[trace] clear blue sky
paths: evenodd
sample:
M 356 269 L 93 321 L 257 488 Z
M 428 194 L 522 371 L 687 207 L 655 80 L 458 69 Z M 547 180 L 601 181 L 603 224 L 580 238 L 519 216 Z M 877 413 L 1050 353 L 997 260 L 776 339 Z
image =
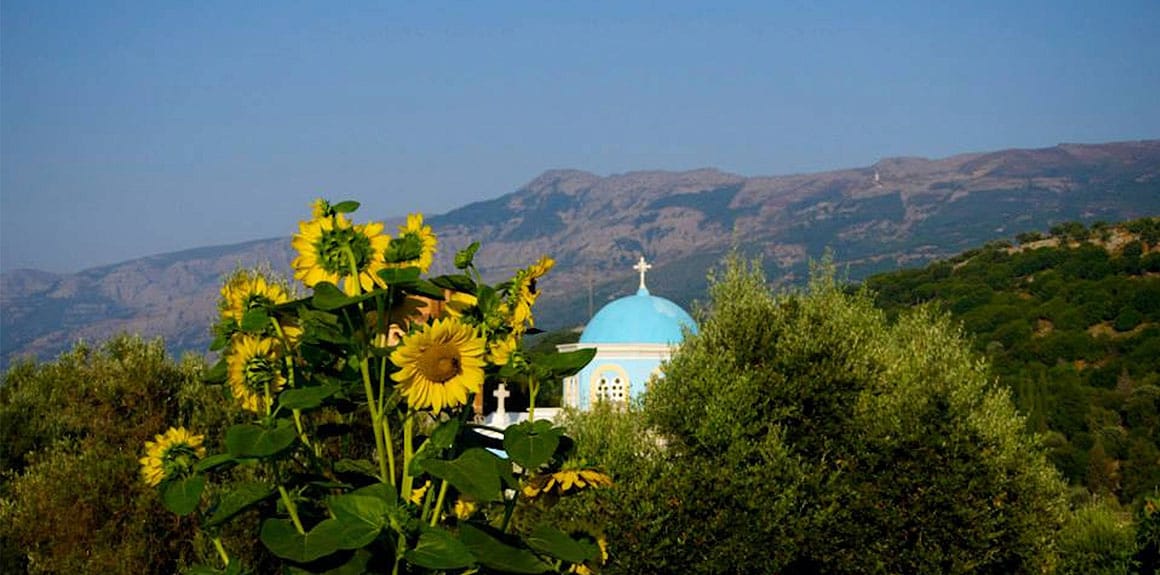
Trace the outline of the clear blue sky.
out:
M 549 168 L 575 168 L 606 174 L 642 169 L 688 169 L 711 166 L 746 175 L 773 175 L 868 165 L 883 157 L 901 155 L 940 157 L 970 151 L 1160 137 L 1160 2 L 731 2 L 222 2 L 5 0 L 0 6 L 0 267 L 71 271 L 165 251 L 290 235 L 313 197 L 354 198 L 365 203 L 360 217 L 387 218 L 415 210 L 436 213 L 510 192 Z

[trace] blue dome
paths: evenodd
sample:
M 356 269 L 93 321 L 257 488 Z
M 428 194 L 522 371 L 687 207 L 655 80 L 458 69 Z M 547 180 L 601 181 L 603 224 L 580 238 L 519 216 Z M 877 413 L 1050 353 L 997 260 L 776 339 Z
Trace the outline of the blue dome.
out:
M 606 305 L 593 317 L 584 330 L 579 341 L 583 343 L 650 343 L 677 344 L 683 340 L 682 326 L 688 326 L 695 334 L 696 324 L 690 315 L 670 300 L 650 295 L 647 289 L 641 289 L 634 295 L 620 298 Z

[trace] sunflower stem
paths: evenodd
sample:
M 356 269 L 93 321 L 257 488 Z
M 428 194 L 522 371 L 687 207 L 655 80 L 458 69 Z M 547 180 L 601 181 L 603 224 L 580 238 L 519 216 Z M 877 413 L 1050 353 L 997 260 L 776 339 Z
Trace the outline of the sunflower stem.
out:
M 533 374 L 529 374 L 529 421 L 533 423 L 535 422 L 535 408 L 536 398 L 538 391 L 538 383 Z
M 280 482 L 278 488 L 281 498 L 291 518 L 292 522 L 299 533 L 305 536 L 306 532 L 298 515 L 296 507 L 285 488 Z
M 382 413 L 378 409 L 371 378 L 368 358 L 363 357 L 358 361 L 364 385 L 364 389 L 367 396 L 367 403 L 371 418 L 373 434 L 376 442 L 377 456 L 380 470 L 381 482 L 395 485 L 393 470 L 393 466 L 388 470 L 387 458 L 392 457 L 385 440 L 382 422 L 384 418 Z
M 212 541 L 216 550 L 224 565 L 228 567 L 230 563 L 230 559 L 219 537 L 213 537 Z
M 289 339 L 282 328 L 277 318 L 271 317 L 270 322 L 287 352 L 283 358 L 287 372 L 287 387 L 292 389 L 295 388 L 295 374 L 293 358 L 287 353 L 292 349 Z M 314 449 L 304 429 L 301 417 L 301 412 L 298 408 L 292 410 L 299 438 L 307 448 Z
M 416 412 L 410 411 L 405 419 L 403 423 L 404 441 L 403 483 L 401 494 L 401 499 L 405 500 L 409 500 L 412 488 L 413 478 L 410 472 L 410 464 L 414 455 L 413 438 L 413 431 L 414 416 Z
M 429 525 L 433 527 L 437 525 L 438 520 L 443 507 L 447 491 L 448 491 L 449 483 L 444 480 L 441 484 L 437 500 L 432 512 Z

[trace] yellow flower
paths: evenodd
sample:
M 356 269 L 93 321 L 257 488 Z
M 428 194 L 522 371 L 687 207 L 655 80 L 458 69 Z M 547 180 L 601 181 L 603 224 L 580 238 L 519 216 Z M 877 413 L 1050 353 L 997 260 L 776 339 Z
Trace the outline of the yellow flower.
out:
M 331 207 L 328 201 L 322 198 L 317 198 L 311 203 L 312 213 L 312 218 L 318 220 L 330 215 L 331 211 Z
M 457 498 L 454 508 L 454 515 L 460 520 L 465 520 L 471 516 L 476 511 L 477 507 L 476 503 L 470 500 L 462 498 Z
M 445 316 L 454 317 L 462 317 L 468 309 L 477 305 L 478 301 L 475 295 L 467 293 L 448 290 L 444 290 L 444 300 L 442 306 L 442 311 Z
M 549 474 L 541 475 L 532 478 L 523 488 L 523 494 L 531 499 L 543 493 L 549 493 L 553 491 L 558 495 L 562 495 L 571 490 L 578 490 L 588 487 L 603 487 L 612 485 L 612 480 L 606 475 L 593 469 L 581 468 L 565 469 Z
M 255 413 L 260 413 L 272 403 L 272 397 L 286 384 L 280 368 L 278 351 L 280 347 L 276 339 L 256 337 L 248 334 L 244 334 L 234 338 L 228 358 L 228 381 L 234 396 L 238 398 L 244 408 Z M 266 399 L 267 386 L 271 401 Z
M 347 295 L 358 295 L 360 288 L 368 292 L 377 286 L 386 286 L 376 272 L 386 268 L 382 255 L 390 242 L 390 237 L 382 234 L 383 224 L 375 222 L 366 224 L 352 225 L 342 213 L 331 216 L 299 222 L 300 231 L 293 236 L 292 245 L 299 255 L 292 262 L 295 272 L 295 278 L 302 281 L 309 288 L 325 280 L 339 286 Z M 352 254 L 358 279 L 352 277 L 351 258 Z
M 236 273 L 223 284 L 221 291 L 220 311 L 222 319 L 232 319 L 240 324 L 245 313 L 251 309 L 276 305 L 290 301 L 290 296 L 282 286 L 268 281 L 263 275 L 243 270 Z
M 518 335 L 523 333 L 527 327 L 534 326 L 534 320 L 531 309 L 539 295 L 537 288 L 537 280 L 545 275 L 551 270 L 555 263 L 553 259 L 547 256 L 542 256 L 538 262 L 518 272 L 513 280 L 513 284 L 501 306 L 501 311 L 506 315 L 514 333 Z
M 510 361 L 518 346 L 518 341 L 514 335 L 510 335 L 503 339 L 492 341 L 489 346 L 487 360 L 492 364 L 498 366 L 506 365 Z
M 187 473 L 197 461 L 205 456 L 206 450 L 202 445 L 204 436 L 191 434 L 183 427 L 171 428 L 163 434 L 155 435 L 155 441 L 145 441 L 145 457 L 139 459 L 143 479 L 151 486 L 156 486 L 164 480 L 177 478 Z
M 431 481 L 427 480 L 424 485 L 412 489 L 410 497 L 410 501 L 417 506 L 422 505 L 423 499 L 427 491 L 431 485 Z
M 400 392 L 412 409 L 430 409 L 437 414 L 445 407 L 450 408 L 467 403 L 467 393 L 479 393 L 482 389 L 485 341 L 472 327 L 454 318 L 436 319 L 433 324 L 425 325 L 418 331 L 404 337 L 400 346 L 389 356 L 392 363 L 401 369 L 390 376 L 399 384 Z
M 399 236 L 388 251 L 388 267 L 418 267 L 421 273 L 426 273 L 432 264 L 434 254 L 437 248 L 437 239 L 430 226 L 424 225 L 422 214 L 414 213 L 408 215 L 406 224 L 399 226 Z M 415 257 L 405 257 L 411 254 Z

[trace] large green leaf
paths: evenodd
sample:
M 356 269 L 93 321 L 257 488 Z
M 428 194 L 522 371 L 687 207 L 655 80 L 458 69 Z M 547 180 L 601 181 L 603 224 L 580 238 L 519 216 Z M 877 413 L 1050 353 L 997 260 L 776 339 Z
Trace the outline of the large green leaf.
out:
M 328 504 L 336 522 L 342 531 L 340 549 L 356 549 L 366 546 L 376 538 L 379 533 L 388 523 L 388 516 L 392 507 L 382 498 L 369 495 L 346 494 L 329 498 Z
M 549 370 L 554 379 L 572 376 L 577 373 L 592 360 L 596 353 L 596 348 L 583 348 L 574 351 L 564 352 L 539 353 L 532 356 L 529 361 L 539 367 Z
M 202 379 L 206 384 L 221 384 L 226 382 L 228 378 L 228 364 L 227 360 L 223 358 L 216 363 L 211 369 L 206 372 Z
M 227 453 L 219 453 L 207 457 L 197 462 L 194 467 L 195 472 L 204 472 L 231 466 L 237 462 L 233 456 Z
M 525 540 L 529 546 L 538 551 L 572 563 L 582 563 L 586 561 L 595 561 L 599 559 L 599 549 L 594 557 L 584 545 L 573 539 L 566 533 L 547 524 L 540 524 Z
M 484 449 L 473 448 L 467 450 L 456 459 L 451 461 L 435 459 L 424 460 L 423 467 L 426 471 L 437 477 L 449 481 L 455 488 L 479 501 L 486 502 L 501 500 L 501 481 L 497 463 L 503 463 L 497 456 Z
M 263 521 L 260 533 L 260 539 L 272 553 L 279 557 L 302 563 L 310 562 L 332 554 L 339 550 L 342 543 L 343 531 L 336 521 L 329 519 L 318 524 L 306 534 L 299 534 L 290 520 L 270 518 Z
M 534 422 L 525 421 L 505 429 L 503 444 L 504 448 L 511 460 L 530 471 L 534 471 L 542 465 L 550 460 L 560 442 L 562 430 L 554 427 L 549 421 L 539 420 Z
M 447 275 L 435 277 L 430 280 L 433 284 L 442 288 L 464 293 L 474 293 L 476 289 L 476 283 L 469 276 L 460 274 L 454 275 Z
M 287 420 L 279 420 L 274 428 L 268 428 L 253 424 L 240 424 L 232 426 L 226 432 L 226 448 L 233 457 L 264 458 L 277 455 L 291 447 L 297 438 L 297 432 L 293 424 Z
M 389 285 L 408 284 L 417 281 L 420 277 L 421 273 L 419 267 L 405 267 L 403 268 L 387 268 L 379 271 L 378 274 L 381 279 Z
M 260 333 L 270 326 L 269 317 L 264 308 L 254 308 L 246 311 L 240 324 L 240 328 L 244 331 L 255 333 Z
M 199 474 L 180 479 L 163 482 L 161 489 L 161 496 L 163 504 L 170 511 L 180 516 L 184 516 L 193 512 L 198 506 L 202 492 L 205 486 L 205 477 Z
M 509 573 L 535 574 L 552 571 L 555 569 L 527 549 L 516 547 L 504 541 L 502 535 L 490 527 L 473 523 L 461 523 L 460 528 L 460 538 L 479 562 L 490 568 Z
M 309 410 L 321 406 L 324 400 L 341 390 L 340 385 L 326 384 L 319 386 L 298 388 L 285 390 L 278 397 L 279 405 L 287 409 Z
M 351 200 L 345 200 L 332 205 L 331 208 L 335 213 L 350 213 L 356 211 L 361 205 L 359 202 Z
M 273 495 L 275 491 L 265 484 L 258 482 L 249 482 L 234 486 L 224 495 L 206 522 L 206 527 L 213 527 L 223 524 L 242 512 L 250 508 Z
M 337 309 L 358 301 L 350 297 L 330 282 L 320 282 L 314 286 L 314 294 L 312 298 L 312 303 L 319 309 L 328 311 Z
M 413 564 L 430 569 L 442 570 L 461 569 L 469 567 L 475 564 L 475 558 L 465 544 L 441 528 L 424 526 L 416 547 L 405 552 L 405 559 Z

